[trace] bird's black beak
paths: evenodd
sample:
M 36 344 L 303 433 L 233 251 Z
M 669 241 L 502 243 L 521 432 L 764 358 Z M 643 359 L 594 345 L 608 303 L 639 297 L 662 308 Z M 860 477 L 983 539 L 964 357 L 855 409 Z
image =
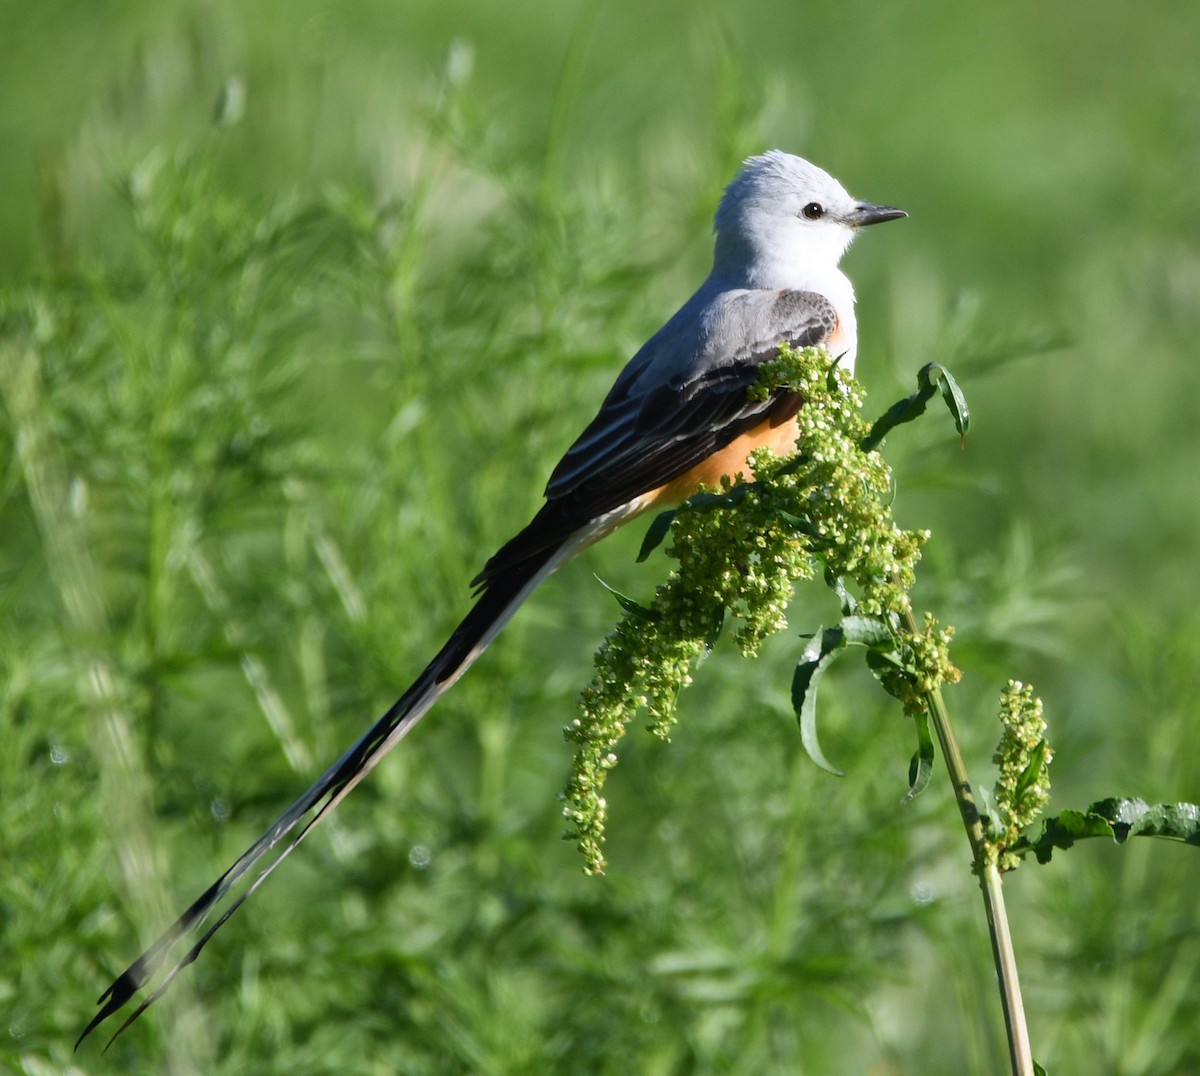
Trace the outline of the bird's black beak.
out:
M 859 203 L 850 215 L 848 222 L 850 226 L 855 228 L 887 221 L 908 217 L 907 211 L 892 207 L 867 203 Z

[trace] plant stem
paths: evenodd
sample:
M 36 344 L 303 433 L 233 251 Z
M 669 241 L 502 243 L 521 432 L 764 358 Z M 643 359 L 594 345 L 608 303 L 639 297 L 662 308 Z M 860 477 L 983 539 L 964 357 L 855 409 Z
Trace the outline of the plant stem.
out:
M 971 848 L 976 873 L 979 879 L 986 912 L 1006 1025 L 1013 1076 L 1033 1076 L 1034 1069 L 1011 933 L 1003 899 L 1001 875 L 994 862 L 988 862 L 984 829 L 962 756 L 941 691 L 936 688 L 926 696 L 930 715 L 952 783 L 956 800 Z M 906 615 L 908 630 L 915 635 L 920 631 L 911 610 Z

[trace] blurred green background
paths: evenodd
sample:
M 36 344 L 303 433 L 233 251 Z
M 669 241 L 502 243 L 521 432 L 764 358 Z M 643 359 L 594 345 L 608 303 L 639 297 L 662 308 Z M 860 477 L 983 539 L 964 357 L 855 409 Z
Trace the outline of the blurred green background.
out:
M 880 411 L 934 358 L 956 371 L 974 408 L 965 452 L 943 415 L 891 437 L 900 521 L 933 528 L 918 597 L 958 630 L 955 656 L 967 675 L 950 697 L 976 784 L 990 786 L 996 691 L 1009 676 L 1035 682 L 1050 719 L 1056 810 L 1116 794 L 1198 801 L 1200 365 L 1200 11 L 1194 3 L 1050 5 L 699 3 L 112 2 L 4 4 L 0 81 L 0 775 L 0 1069 L 19 1072 L 1000 1073 L 1008 1070 L 982 911 L 945 777 L 901 811 L 912 732 L 863 671 L 848 661 L 824 690 L 824 748 L 848 775 L 832 779 L 805 758 L 787 702 L 790 667 L 830 599 L 802 594 L 786 632 L 753 664 L 722 646 L 698 673 L 668 748 L 633 729 L 610 784 L 609 875 L 585 879 L 554 801 L 570 757 L 559 735 L 616 609 L 592 573 L 634 595 L 649 595 L 668 562 L 632 563 L 640 534 L 619 535 L 558 574 L 439 708 L 238 915 L 165 999 L 101 1057 L 97 1042 L 70 1053 L 97 993 L 409 682 L 468 606 L 468 578 L 536 507 L 542 482 L 625 360 L 706 273 L 714 202 L 744 156 L 777 145 L 822 163 L 859 196 L 906 207 L 912 219 L 866 235 L 845 262 L 860 295 L 860 376 Z M 1055 1074 L 1200 1072 L 1200 868 L 1190 847 L 1089 844 L 1011 876 L 1007 889 L 1036 1055 Z

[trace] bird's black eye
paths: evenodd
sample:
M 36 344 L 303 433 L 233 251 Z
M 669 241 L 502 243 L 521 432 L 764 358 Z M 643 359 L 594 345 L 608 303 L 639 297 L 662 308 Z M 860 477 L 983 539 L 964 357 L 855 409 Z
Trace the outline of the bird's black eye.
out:
M 820 203 L 812 202 L 804 206 L 801 213 L 804 218 L 811 221 L 820 220 L 825 214 L 825 209 Z

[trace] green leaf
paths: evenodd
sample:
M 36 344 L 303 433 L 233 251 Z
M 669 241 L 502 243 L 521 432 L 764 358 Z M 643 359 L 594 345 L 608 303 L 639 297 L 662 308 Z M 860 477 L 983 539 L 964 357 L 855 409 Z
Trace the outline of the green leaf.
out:
M 1131 836 L 1157 837 L 1200 846 L 1200 806 L 1189 803 L 1151 805 L 1140 799 L 1111 798 L 1095 803 L 1084 812 L 1069 810 L 1044 821 L 1042 833 L 1035 841 L 1023 836 L 1012 845 L 1010 851 L 1022 855 L 1032 851 L 1040 863 L 1049 862 L 1055 849 L 1069 849 L 1077 840 L 1105 835 L 1121 845 Z
M 890 650 L 894 643 L 893 633 L 885 622 L 876 618 L 854 615 L 845 615 L 839 625 L 840 630 L 844 633 L 846 643 L 865 645 L 875 650 L 885 646 Z
M 1030 842 L 1023 836 L 1009 849 L 1018 855 L 1032 850 L 1040 864 L 1049 862 L 1055 849 L 1069 849 L 1078 840 L 1090 837 L 1112 836 L 1112 827 L 1106 819 L 1088 812 L 1066 810 L 1059 815 L 1044 820 L 1042 834 L 1036 841 Z
M 810 457 L 804 452 L 798 452 L 794 457 L 779 466 L 775 474 L 776 477 L 784 476 L 794 474 L 799 472 L 809 465 L 811 461 Z
M 909 789 L 901 801 L 901 805 L 906 804 L 922 793 L 929 784 L 932 774 L 935 755 L 933 738 L 931 733 L 928 714 L 922 711 L 915 715 L 914 721 L 918 738 L 918 748 L 910 763 L 909 774 Z
M 853 615 L 856 611 L 858 606 L 857 600 L 848 590 L 843 579 L 826 567 L 824 573 L 825 582 L 838 598 L 843 616 Z
M 807 520 L 788 512 L 780 510 L 776 514 L 785 524 L 793 530 L 809 537 L 817 537 L 817 532 L 810 520 Z
M 865 451 L 870 451 L 878 447 L 888 433 L 897 426 L 910 422 L 924 413 L 928 401 L 935 391 L 932 386 L 922 385 L 915 393 L 891 406 L 872 426 L 866 437 L 862 441 L 860 447 Z
M 1189 803 L 1151 805 L 1140 799 L 1120 799 L 1112 798 L 1095 803 L 1088 811 L 1106 818 L 1112 826 L 1114 840 L 1120 845 L 1131 836 L 1145 836 L 1176 840 L 1200 846 L 1200 806 Z
M 910 674 L 914 672 L 914 667 L 910 657 L 906 657 L 902 651 L 895 649 L 887 650 L 877 647 L 869 650 L 866 656 L 867 666 L 877 675 L 895 670 Z
M 719 603 L 715 604 L 713 622 L 704 639 L 701 658 L 706 657 L 714 649 L 722 631 L 727 617 L 727 608 Z
M 1040 778 L 1045 768 L 1045 741 L 1043 738 L 1036 746 L 1033 751 L 1033 756 L 1031 760 L 1018 777 L 1013 793 L 1012 802 L 1019 802 L 1024 795 Z
M 816 705 L 818 681 L 838 653 L 846 644 L 845 634 L 840 628 L 822 629 L 813 638 L 803 653 L 794 673 L 791 690 L 792 704 L 798 720 L 803 746 L 813 762 L 829 773 L 839 776 L 845 775 L 830 763 L 821 750 L 816 729 Z
M 868 664 L 876 655 L 882 660 L 900 660 L 893 653 L 895 645 L 894 633 L 884 620 L 851 614 L 844 616 L 837 628 L 821 628 L 812 638 L 802 655 L 794 673 L 791 694 L 805 749 L 814 762 L 831 773 L 842 775 L 825 757 L 820 747 L 816 729 L 817 683 L 837 655 L 850 644 L 867 646 Z M 910 795 L 916 795 L 928 783 L 932 757 L 932 742 L 926 722 L 923 733 L 929 744 L 927 753 L 923 748 L 919 753 L 922 759 L 928 758 L 931 763 L 910 779 Z
M 924 379 L 937 384 L 943 398 L 953 417 L 957 431 L 964 440 L 969 427 L 969 410 L 964 395 L 954 378 L 945 367 L 937 363 L 928 363 L 918 374 L 919 380 Z
M 657 611 L 645 606 L 611 586 L 598 576 L 594 576 L 604 588 L 610 592 L 624 612 L 647 621 L 655 621 L 661 616 Z
M 668 533 L 677 513 L 676 509 L 659 513 L 652 522 L 644 537 L 636 559 L 637 564 L 644 562 L 650 555 L 663 541 Z
M 694 495 L 685 502 L 682 508 L 692 511 L 708 511 L 734 507 L 740 503 L 757 483 L 750 482 L 740 484 L 725 492 L 720 493 L 702 492 Z
M 918 388 L 916 392 L 895 404 L 873 424 L 860 446 L 865 452 L 877 448 L 887 434 L 896 427 L 913 420 L 923 414 L 929 401 L 939 390 L 950 410 L 960 437 L 965 437 L 969 424 L 969 412 L 964 395 L 949 371 L 939 363 L 928 363 L 918 373 Z

